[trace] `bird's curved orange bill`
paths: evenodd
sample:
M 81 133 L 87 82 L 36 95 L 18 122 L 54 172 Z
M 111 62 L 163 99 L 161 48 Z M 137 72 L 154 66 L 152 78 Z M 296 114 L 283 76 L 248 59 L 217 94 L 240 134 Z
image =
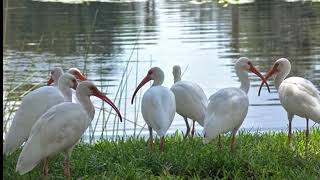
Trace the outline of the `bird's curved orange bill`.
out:
M 151 80 L 150 76 L 147 75 L 140 83 L 134 92 L 134 93 L 132 97 L 131 104 L 133 104 L 133 101 L 136 94 L 141 87 L 149 81 Z
M 270 69 L 266 75 L 265 75 L 264 79 L 261 83 L 260 88 L 259 86 L 258 96 L 260 96 L 261 90 L 264 84 L 265 84 L 265 82 L 268 87 L 267 81 L 272 75 L 278 71 L 277 69 L 278 65 L 274 65 L 271 69 L 271 71 Z M 269 93 L 270 93 L 269 87 L 268 89 Z
M 96 89 L 97 90 L 93 91 L 93 95 L 99 98 L 107 103 L 116 111 L 120 118 L 120 122 L 122 122 L 122 117 L 120 111 L 118 109 L 110 99 L 98 90 Z
M 51 76 L 47 83 L 48 86 L 52 84 L 54 81 L 52 77 L 53 76 Z
M 265 82 L 269 92 L 270 92 L 270 89 L 268 84 L 262 74 L 252 65 L 251 65 L 249 70 L 253 73 L 255 74 L 259 77 L 261 77 L 259 78 L 263 81 L 261 82 Z M 258 95 L 260 94 L 259 92 Z

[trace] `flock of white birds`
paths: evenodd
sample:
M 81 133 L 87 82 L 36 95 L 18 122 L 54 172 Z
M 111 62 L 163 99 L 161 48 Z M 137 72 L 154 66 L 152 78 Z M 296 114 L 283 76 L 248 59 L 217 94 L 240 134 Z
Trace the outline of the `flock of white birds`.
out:
M 292 77 L 285 79 L 290 72 L 291 66 L 289 60 L 282 58 L 277 60 L 268 73 L 264 77 L 247 57 L 241 57 L 235 64 L 236 73 L 241 83 L 240 88 L 224 88 L 211 95 L 208 99 L 200 86 L 193 82 L 181 81 L 181 69 L 178 65 L 173 67 L 174 84 L 170 89 L 163 86 L 164 74 L 160 68 L 156 67 L 151 68 L 136 89 L 132 97 L 132 104 L 136 94 L 143 85 L 152 80 L 153 84 L 143 95 L 141 106 L 141 112 L 150 132 L 149 143 L 153 149 L 153 130 L 161 137 L 160 148 L 163 152 L 165 141 L 164 137 L 172 122 L 176 112 L 184 118 L 187 128 L 184 138 L 188 137 L 191 129 L 188 123 L 188 118 L 193 121 L 191 136 L 193 137 L 194 133 L 195 121 L 204 127 L 204 144 L 224 133 L 231 132 L 231 151 L 235 150 L 235 137 L 248 112 L 249 100 L 247 94 L 250 87 L 249 72 L 256 74 L 262 80 L 258 95 L 265 83 L 270 91 L 267 81 L 271 76 L 275 76 L 275 86 L 278 91 L 280 102 L 288 114 L 289 125 L 288 138 L 290 144 L 292 137 L 292 121 L 294 114 L 306 119 L 307 124 L 306 137 L 306 145 L 308 141 L 309 133 L 309 119 L 320 124 L 320 93 L 310 81 L 300 77 Z M 64 167 L 64 175 L 70 178 L 70 171 L 69 162 L 72 150 L 90 124 L 94 116 L 95 110 L 89 96 L 95 96 L 106 102 L 115 110 L 122 121 L 121 114 L 115 105 L 91 82 L 76 68 L 70 68 L 65 74 L 61 68 L 56 68 L 52 71 L 48 86 L 54 82 L 54 86 L 41 87 L 31 92 L 24 97 L 21 104 L 16 113 L 5 139 L 3 153 L 11 153 L 24 144 L 16 166 L 16 171 L 22 175 L 32 170 L 39 162 L 43 160 L 43 175 L 48 176 L 48 157 L 60 152 L 65 152 Z M 72 89 L 75 89 L 76 101 L 72 95 Z

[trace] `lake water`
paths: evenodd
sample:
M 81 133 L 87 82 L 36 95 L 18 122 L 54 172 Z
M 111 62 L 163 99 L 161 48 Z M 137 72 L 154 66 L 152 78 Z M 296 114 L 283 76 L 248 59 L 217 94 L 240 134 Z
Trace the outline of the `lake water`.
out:
M 126 119 L 125 123 L 120 123 L 112 117 L 107 121 L 99 111 L 102 103 L 98 98 L 91 98 L 97 108 L 95 119 L 92 123 L 92 128 L 88 129 L 87 134 L 92 135 L 94 127 L 96 139 L 100 137 L 104 125 L 104 135 L 149 135 L 140 111 L 139 97 L 135 105 L 130 105 L 130 100 L 135 87 L 146 74 L 150 66 L 160 66 L 165 73 L 164 86 L 171 87 L 173 83 L 172 66 L 178 64 L 185 72 L 182 79 L 198 83 L 204 90 L 208 97 L 220 89 L 227 87 L 238 87 L 240 84 L 234 72 L 234 62 L 241 56 L 249 57 L 257 68 L 264 74 L 272 65 L 275 60 L 281 57 L 286 57 L 291 61 L 292 65 L 290 76 L 299 76 L 307 78 L 320 88 L 320 3 L 299 1 L 289 2 L 279 0 L 275 1 L 248 1 L 244 4 L 226 6 L 219 4 L 215 0 L 203 2 L 197 1 L 170 0 L 156 1 L 115 1 L 83 2 L 79 0 L 70 1 L 64 0 L 41 0 L 37 1 L 23 0 L 4 1 L 4 39 L 3 44 L 4 92 L 8 91 L 9 85 L 15 86 L 21 83 L 32 85 L 40 82 L 44 85 L 48 77 L 48 70 L 55 66 L 62 66 L 65 70 L 72 66 L 85 69 L 88 78 L 96 83 L 100 89 L 116 102 Z M 260 83 L 257 77 L 250 74 L 251 86 L 249 93 L 250 105 L 248 114 L 241 128 L 253 131 L 286 130 L 288 122 L 286 113 L 280 104 L 277 93 L 271 80 L 271 91 L 270 95 L 264 87 L 260 98 L 256 94 Z M 178 130 L 186 131 L 185 124 L 182 118 L 177 113 L 168 133 Z M 293 128 L 305 128 L 305 120 L 295 116 L 293 123 Z M 197 125 L 197 133 L 202 133 L 202 128 Z M 116 95 L 120 84 L 121 94 Z M 142 93 L 148 88 L 144 86 Z M 122 79 L 127 82 L 120 83 Z M 110 108 L 106 106 L 108 112 Z

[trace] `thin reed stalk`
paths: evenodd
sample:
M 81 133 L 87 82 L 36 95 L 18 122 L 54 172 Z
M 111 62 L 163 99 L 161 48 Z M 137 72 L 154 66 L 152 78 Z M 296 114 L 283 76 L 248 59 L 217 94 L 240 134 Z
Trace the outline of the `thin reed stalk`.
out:
M 120 90 L 120 86 L 121 86 L 124 80 L 124 76 L 125 76 L 128 69 L 129 64 L 131 61 L 131 59 L 133 55 L 135 49 L 138 42 L 137 43 L 138 39 L 135 43 L 128 60 L 126 64 L 124 72 L 122 73 L 121 80 L 119 84 L 120 84 L 118 89 L 117 90 L 116 94 L 114 99 L 116 99 Z M 100 138 L 104 137 L 103 136 L 103 133 L 106 128 L 107 123 L 111 114 L 111 110 L 110 110 L 108 115 L 106 119 L 107 119 L 105 123 L 102 128 L 102 135 L 101 133 Z M 137 36 L 137 40 L 138 38 L 140 34 L 140 30 L 139 29 Z M 130 72 L 128 75 L 129 77 Z

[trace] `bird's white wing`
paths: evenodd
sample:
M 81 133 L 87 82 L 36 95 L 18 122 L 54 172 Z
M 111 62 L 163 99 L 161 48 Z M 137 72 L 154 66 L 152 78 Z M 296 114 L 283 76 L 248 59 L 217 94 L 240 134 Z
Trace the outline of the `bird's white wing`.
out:
M 147 124 L 150 126 L 157 132 L 159 136 L 163 136 L 166 132 L 170 126 L 173 120 L 176 109 L 175 105 L 175 101 L 173 93 L 167 88 L 160 86 L 156 86 L 158 87 L 152 87 L 147 90 L 143 96 L 141 111 L 142 109 L 142 114 Z
M 87 127 L 86 122 L 89 118 L 80 105 L 68 102 L 51 107 L 46 113 L 42 115 L 33 127 L 30 134 L 29 138 L 24 147 L 19 157 L 17 165 L 17 170 L 21 175 L 33 169 L 38 163 L 42 159 L 58 152 L 66 150 L 72 147 L 79 139 Z
M 161 129 L 162 125 L 161 126 L 161 121 L 158 119 L 163 119 L 162 115 L 163 115 L 162 111 L 161 110 L 161 103 L 158 99 L 157 96 L 155 96 L 151 88 L 147 90 L 143 96 L 142 102 L 141 105 L 141 109 L 143 117 L 147 124 L 157 131 Z
M 210 139 L 215 137 L 221 133 L 225 133 L 231 130 L 240 126 L 244 120 L 247 114 L 248 110 L 249 103 L 247 95 L 241 90 L 237 88 L 226 88 L 220 90 L 211 96 L 210 95 L 205 121 L 205 125 L 204 129 L 207 137 L 205 137 Z
M 192 119 L 198 121 L 203 127 L 203 123 L 207 106 L 207 98 L 202 89 L 196 84 L 191 82 L 185 81 L 180 81 L 176 83 L 171 87 L 172 92 L 174 92 L 176 100 L 177 107 L 177 111 L 180 115 L 185 116 Z
M 174 83 L 181 87 L 188 90 L 189 92 L 193 97 L 192 99 L 194 99 L 200 101 L 202 106 L 206 108 L 208 103 L 208 101 L 207 97 L 204 92 L 202 88 L 197 84 L 192 82 L 186 81 L 180 81 L 176 83 Z
M 291 77 L 286 79 L 280 84 L 293 84 L 295 85 L 302 91 L 313 97 L 318 98 L 320 97 L 319 94 L 320 93 L 317 89 L 313 84 L 312 82 L 306 79 L 299 77 Z
M 201 101 L 202 105 L 206 108 L 208 104 L 208 99 L 203 90 L 199 85 L 195 84 L 194 83 L 194 87 L 198 90 L 195 90 L 199 93 L 197 93 L 199 97 L 197 98 L 201 99 Z
M 163 87 L 163 94 L 161 98 L 162 100 L 162 106 L 167 115 L 166 122 L 167 126 L 167 130 L 169 128 L 174 118 L 176 111 L 176 106 L 175 97 L 174 93 L 167 88 L 165 87 Z
M 309 81 L 303 78 L 297 77 L 290 77 L 281 83 L 278 90 L 279 94 L 280 101 L 283 107 L 289 112 L 298 116 L 311 119 L 316 122 L 320 122 L 320 96 L 318 91 L 313 84 Z
M 4 153 L 9 153 L 14 151 L 22 145 L 22 143 L 28 139 L 30 132 L 32 127 L 42 114 L 44 114 L 48 109 L 57 104 L 64 102 L 64 98 L 61 92 L 55 87 L 51 87 L 45 86 L 47 87 L 42 87 L 35 90 L 26 95 L 22 100 L 21 104 L 16 112 L 11 125 L 5 139 L 4 148 Z

